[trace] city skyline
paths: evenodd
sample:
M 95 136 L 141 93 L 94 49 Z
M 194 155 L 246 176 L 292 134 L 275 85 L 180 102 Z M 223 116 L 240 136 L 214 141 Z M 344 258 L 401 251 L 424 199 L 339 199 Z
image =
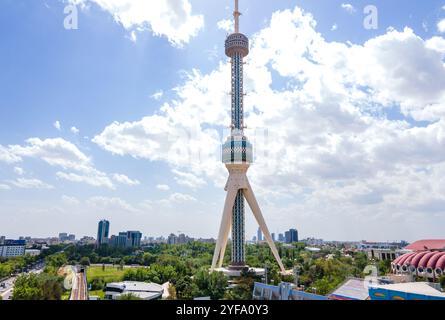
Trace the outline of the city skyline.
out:
M 220 40 L 232 29 L 232 0 L 216 2 L 180 0 L 181 5 L 172 10 L 166 1 L 159 1 L 148 10 L 146 5 L 127 0 L 114 0 L 130 6 L 106 5 L 110 1 L 80 0 L 34 2 L 19 0 L 0 3 L 0 31 L 4 50 L 0 56 L 0 85 L 4 90 L 0 104 L 0 217 L 4 223 L 0 233 L 12 239 L 21 236 L 45 237 L 66 230 L 77 235 L 97 236 L 97 220 L 113 220 L 113 230 L 139 230 L 145 234 L 167 235 L 178 230 L 197 237 L 217 237 L 226 171 L 220 160 L 220 145 L 229 132 L 230 68 Z M 444 32 L 445 10 L 441 1 L 418 4 L 399 1 L 376 1 L 378 28 L 370 31 L 363 26 L 365 2 L 280 1 L 257 6 L 253 0 L 243 0 L 243 29 L 251 40 L 251 52 L 246 65 L 246 133 L 255 146 L 255 165 L 248 174 L 270 230 L 276 235 L 295 226 L 301 238 L 314 237 L 332 240 L 371 240 L 441 238 L 445 224 L 445 137 L 445 118 L 442 110 L 445 103 Z M 78 30 L 67 30 L 64 25 L 66 4 L 78 3 Z M 246 213 L 246 234 L 255 235 L 258 226 L 249 209 Z M 181 18 L 179 25 L 170 21 L 171 13 Z M 156 18 L 161 15 L 168 17 L 162 21 Z

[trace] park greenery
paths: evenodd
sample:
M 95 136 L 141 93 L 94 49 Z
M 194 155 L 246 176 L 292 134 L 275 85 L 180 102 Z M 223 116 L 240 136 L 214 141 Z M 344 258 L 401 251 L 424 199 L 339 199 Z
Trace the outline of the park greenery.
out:
M 88 268 L 87 277 L 90 289 L 96 292 L 104 290 L 106 283 L 120 281 L 142 281 L 162 284 L 166 282 L 171 283 L 174 298 L 187 300 L 197 297 L 210 297 L 214 299 L 250 299 L 255 281 L 265 281 L 252 275 L 246 274 L 229 285 L 228 279 L 222 273 L 208 273 L 215 245 L 196 242 L 191 243 L 176 245 L 158 244 L 147 247 L 142 250 L 121 249 L 105 246 L 98 249 L 93 246 L 71 247 L 64 251 L 69 263 L 76 264 L 83 260 L 92 265 Z M 304 286 L 307 291 L 327 294 L 332 291 L 349 277 L 364 277 L 363 270 L 370 263 L 365 253 L 351 253 L 346 255 L 336 248 L 326 248 L 316 253 L 305 250 L 305 245 L 301 243 L 296 243 L 292 246 L 278 245 L 279 251 L 286 269 L 299 268 L 299 284 Z M 247 264 L 253 267 L 267 268 L 267 281 L 271 284 L 277 284 L 282 281 L 295 282 L 294 276 L 282 276 L 270 250 L 266 245 L 247 245 Z M 388 262 L 375 262 L 383 275 L 390 270 Z M 230 245 L 224 258 L 227 265 L 230 260 Z
M 237 280 L 229 279 L 219 272 L 208 273 L 215 244 L 192 242 L 178 245 L 157 244 L 138 249 L 109 247 L 105 245 L 99 248 L 93 246 L 54 246 L 41 257 L 45 259 L 45 268 L 43 274 L 18 276 L 13 299 L 59 299 L 67 294 L 63 288 L 63 278 L 59 271 L 61 267 L 67 265 L 81 265 L 86 267 L 88 284 L 91 295 L 102 297 L 107 283 L 122 281 L 141 281 L 162 284 L 170 282 L 170 299 L 188 300 L 198 297 L 210 297 L 211 299 L 246 300 L 250 299 L 255 281 L 266 281 L 270 284 L 277 284 L 282 281 L 296 282 L 307 291 L 325 295 L 331 292 L 349 277 L 364 277 L 363 269 L 371 263 L 376 263 L 382 275 L 389 271 L 389 262 L 370 262 L 365 253 L 344 251 L 339 248 L 325 248 L 317 252 L 307 251 L 303 243 L 296 243 L 292 246 L 278 245 L 278 249 L 286 269 L 298 268 L 298 280 L 292 275 L 284 276 L 280 274 L 278 266 L 268 246 L 260 244 L 247 245 L 247 264 L 253 267 L 267 268 L 266 280 L 247 273 Z M 32 262 L 30 257 L 23 257 L 0 262 L 0 269 L 6 275 Z M 231 252 L 228 246 L 224 262 L 229 265 Z M 134 297 L 130 296 L 121 298 L 134 301 Z
M 42 273 L 36 274 L 37 273 L 22 274 L 18 276 L 15 282 L 12 298 L 14 300 L 60 300 L 69 293 L 67 291 L 63 285 L 64 279 L 64 275 L 60 273 L 60 269 L 67 263 L 66 255 L 62 252 L 57 252 L 59 248 L 54 247 L 49 251 L 37 258 L 45 259 L 45 267 Z
M 12 299 L 15 300 L 61 300 L 62 296 L 64 292 L 63 283 L 63 277 L 57 275 L 44 272 L 40 274 L 33 274 L 33 273 L 21 275 L 18 277 L 15 283 Z
M 53 246 L 41 252 L 40 256 L 35 256 L 27 255 L 19 257 L 7 258 L 0 257 L 0 279 L 2 279 L 10 276 L 13 274 L 21 272 L 26 270 L 30 266 L 40 260 L 48 258 L 49 259 L 53 259 L 52 256 L 59 251 L 63 250 L 64 246 Z M 65 263 L 65 261 L 61 264 Z
M 8 258 L 10 259 L 2 258 L 0 258 L 0 279 L 7 277 L 14 273 L 22 270 L 32 263 L 35 262 L 35 258 L 28 255 L 21 257 Z

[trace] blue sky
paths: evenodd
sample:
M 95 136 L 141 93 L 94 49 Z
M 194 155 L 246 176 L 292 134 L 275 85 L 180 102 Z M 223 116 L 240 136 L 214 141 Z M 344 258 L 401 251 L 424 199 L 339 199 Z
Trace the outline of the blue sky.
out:
M 143 144 L 149 137 L 156 144 L 169 145 L 160 137 L 165 124 L 165 138 L 171 134 L 165 123 L 176 123 L 190 111 L 190 125 L 184 129 L 198 128 L 198 137 L 194 141 L 180 140 L 193 149 L 195 143 L 209 149 L 222 139 L 229 107 L 211 93 L 224 94 L 225 88 L 216 86 L 224 77 L 227 60 L 222 49 L 227 31 L 217 27 L 219 21 L 231 19 L 232 1 L 177 0 L 167 1 L 170 6 L 190 5 L 190 12 L 179 10 L 178 16 L 147 0 L 142 8 L 165 15 L 164 24 L 135 10 L 126 15 L 120 7 L 107 6 L 107 0 L 78 0 L 78 30 L 65 30 L 63 9 L 69 1 L 0 0 L 0 11 L 0 151 L 0 216 L 3 222 L 0 233 L 10 237 L 54 235 L 62 231 L 94 236 L 98 219 L 109 218 L 113 232 L 138 228 L 146 235 L 163 235 L 180 230 L 198 237 L 215 237 L 223 205 L 225 168 L 216 161 L 197 159 L 188 162 L 160 150 L 159 154 Z M 445 221 L 444 199 L 439 195 L 442 168 L 445 158 L 441 150 L 444 100 L 441 84 L 443 73 L 443 35 L 438 25 L 445 16 L 444 1 L 373 1 L 379 12 L 378 30 L 363 29 L 363 9 L 369 1 L 268 1 L 242 0 L 242 31 L 251 37 L 268 39 L 267 29 L 289 31 L 286 19 L 305 37 L 313 37 L 317 46 L 296 39 L 297 47 L 279 43 L 264 51 L 255 39 L 249 62 L 252 71 L 247 90 L 253 93 L 245 102 L 256 108 L 255 101 L 289 102 L 292 106 L 248 109 L 252 128 L 276 130 L 277 145 L 293 145 L 282 159 L 290 168 L 261 170 L 265 158 L 257 154 L 259 163 L 250 172 L 272 232 L 281 232 L 295 226 L 302 235 L 329 239 L 412 240 L 422 237 L 440 237 Z M 300 45 L 308 47 L 319 60 L 316 66 L 334 74 L 319 91 L 308 85 L 318 72 L 314 66 L 301 65 Z M 305 115 L 321 124 L 328 119 L 332 129 L 323 130 L 291 121 L 304 110 L 313 110 Z M 350 65 L 326 61 L 338 55 L 349 57 Z M 404 58 L 412 64 L 392 70 L 387 67 Z M 395 150 L 401 141 L 419 141 L 405 150 Z M 290 113 L 286 118 L 274 121 L 274 109 Z M 255 235 L 256 223 L 248 218 L 248 236 Z M 342 73 L 342 99 L 334 75 Z M 349 91 L 350 81 L 361 84 L 366 89 Z M 387 63 L 378 64 L 392 48 L 396 48 Z M 266 84 L 272 92 L 266 98 L 260 90 Z M 209 114 L 201 117 L 199 111 L 207 102 Z M 301 104 L 292 104 L 287 100 L 292 93 Z M 132 6 L 139 1 L 111 0 Z M 273 82 L 261 82 L 267 70 Z M 398 77 L 386 87 L 380 80 Z M 302 131 L 295 132 L 282 126 L 299 127 Z M 425 76 L 412 81 L 412 72 Z M 292 86 L 296 83 L 305 90 L 298 92 Z M 277 14 L 276 23 L 270 24 L 273 12 Z M 199 87 L 201 95 L 195 96 L 193 87 Z M 123 183 L 114 174 L 128 177 Z M 84 155 L 85 167 L 77 167 Z M 165 113 L 165 103 L 174 115 Z M 346 10 L 345 4 L 351 4 L 353 11 Z M 422 192 L 414 188 L 424 185 Z

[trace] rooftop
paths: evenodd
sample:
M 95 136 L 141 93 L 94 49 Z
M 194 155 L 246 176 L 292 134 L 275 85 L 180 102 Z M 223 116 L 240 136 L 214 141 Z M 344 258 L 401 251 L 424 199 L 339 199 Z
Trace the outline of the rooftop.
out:
M 128 291 L 149 291 L 158 292 L 163 290 L 163 286 L 155 283 L 140 282 L 132 281 L 123 281 L 125 282 L 111 283 L 107 284 L 107 287 L 113 287 L 120 288 L 124 289 Z
M 133 294 L 141 299 L 146 300 L 150 300 L 155 299 L 161 297 L 164 292 L 163 286 L 155 283 L 151 283 L 130 281 L 126 281 L 122 282 L 110 283 L 106 285 L 106 292 L 110 288 L 117 288 L 123 290 L 122 295 L 129 294 Z
M 346 281 L 331 294 L 329 296 L 330 299 L 337 300 L 368 300 L 369 296 L 368 288 L 365 279 L 361 279 L 351 278 Z
M 374 288 L 387 290 L 414 294 L 444 298 L 445 300 L 445 293 L 441 292 L 430 285 L 426 282 L 411 282 L 409 283 L 404 283 L 384 285 L 375 285 L 371 287 Z
M 438 250 L 445 249 L 445 239 L 438 239 L 434 240 L 420 240 L 413 243 L 404 248 L 406 249 L 414 251 L 431 250 Z

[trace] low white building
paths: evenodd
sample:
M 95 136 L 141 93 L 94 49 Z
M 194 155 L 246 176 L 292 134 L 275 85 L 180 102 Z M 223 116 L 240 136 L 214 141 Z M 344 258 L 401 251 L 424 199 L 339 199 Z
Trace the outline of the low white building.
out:
M 164 292 L 163 286 L 158 284 L 141 282 L 125 281 L 126 282 L 112 283 L 107 284 L 105 292 L 105 300 L 117 300 L 123 295 L 127 295 L 131 294 L 143 300 L 154 300 L 161 299 Z
M 25 255 L 25 247 L 26 243 L 25 240 L 5 240 L 3 244 L 1 245 L 0 246 L 0 257 L 6 257 L 6 258 L 22 256 Z
M 36 249 L 25 249 L 25 255 L 36 256 L 40 255 L 41 251 L 42 250 Z

